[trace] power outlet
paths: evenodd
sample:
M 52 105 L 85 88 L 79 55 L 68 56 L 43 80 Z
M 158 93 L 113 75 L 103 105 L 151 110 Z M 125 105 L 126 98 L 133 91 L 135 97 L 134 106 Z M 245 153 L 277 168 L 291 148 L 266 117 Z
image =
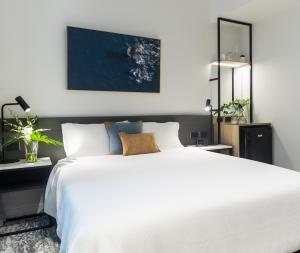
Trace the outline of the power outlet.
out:
M 204 139 L 208 137 L 208 133 L 205 131 L 201 131 L 200 134 L 200 138 L 203 138 Z
M 200 132 L 190 132 L 190 137 L 191 139 L 198 138 L 200 136 L 199 133 Z

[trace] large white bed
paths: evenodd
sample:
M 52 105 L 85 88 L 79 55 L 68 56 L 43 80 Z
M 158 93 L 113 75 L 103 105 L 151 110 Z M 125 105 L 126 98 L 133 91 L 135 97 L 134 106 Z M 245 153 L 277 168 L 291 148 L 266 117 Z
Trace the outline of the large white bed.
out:
M 132 156 L 110 155 L 94 156 L 62 160 L 55 166 L 49 179 L 46 192 L 45 212 L 57 219 L 57 231 L 61 241 L 61 253 L 215 253 L 284 253 L 293 252 L 300 249 L 300 173 L 270 165 L 214 153 L 191 147 L 165 150 L 159 153 Z

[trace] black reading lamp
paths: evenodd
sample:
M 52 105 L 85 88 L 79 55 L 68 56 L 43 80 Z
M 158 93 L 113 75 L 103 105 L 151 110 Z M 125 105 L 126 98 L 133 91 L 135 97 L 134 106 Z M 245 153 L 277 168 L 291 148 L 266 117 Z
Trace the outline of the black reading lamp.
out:
M 25 112 L 29 112 L 31 108 L 30 107 L 21 96 L 19 96 L 15 98 L 16 102 L 14 103 L 6 103 L 2 105 L 1 110 L 1 131 L 3 135 L 4 133 L 5 127 L 4 113 L 4 109 L 6 106 L 19 105 Z M 0 163 L 6 163 L 15 162 L 18 160 L 5 160 L 5 150 L 2 146 L 2 159 Z M 4 135 L 2 137 L 2 144 L 4 144 L 5 138 L 4 140 Z
M 213 144 L 213 138 L 214 134 L 213 129 L 213 112 L 218 112 L 218 110 L 217 109 L 213 109 L 211 103 L 211 99 L 207 99 L 206 101 L 206 105 L 205 110 L 210 112 L 210 124 L 211 140 L 211 144 Z

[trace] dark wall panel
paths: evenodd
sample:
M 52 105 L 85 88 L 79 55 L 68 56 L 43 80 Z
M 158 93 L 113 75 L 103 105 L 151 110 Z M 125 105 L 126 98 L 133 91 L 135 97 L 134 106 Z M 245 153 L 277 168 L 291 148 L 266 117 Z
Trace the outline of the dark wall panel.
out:
M 141 120 L 145 122 L 180 122 L 179 138 L 183 145 L 188 145 L 195 144 L 195 140 L 190 138 L 190 132 L 192 131 L 197 132 L 201 131 L 205 131 L 209 134 L 210 118 L 206 115 L 154 115 L 150 116 L 130 116 L 98 117 L 68 117 L 46 118 L 40 118 L 39 128 L 50 128 L 51 130 L 47 135 L 58 140 L 62 140 L 61 123 L 79 123 L 83 124 L 94 123 L 102 123 L 105 121 L 124 121 L 122 120 L 136 121 Z M 39 157 L 43 157 L 50 156 L 54 164 L 60 159 L 65 158 L 65 153 L 63 147 L 59 147 L 50 145 L 46 145 L 42 143 L 39 146 Z M 9 152 L 8 157 L 17 156 L 23 157 L 22 146 L 21 148 L 21 153 Z

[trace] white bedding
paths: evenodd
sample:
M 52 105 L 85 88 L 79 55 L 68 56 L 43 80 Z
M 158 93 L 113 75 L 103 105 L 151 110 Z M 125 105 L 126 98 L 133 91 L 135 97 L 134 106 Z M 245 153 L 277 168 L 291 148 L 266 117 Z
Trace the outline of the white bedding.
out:
M 111 155 L 79 158 L 72 160 L 61 160 L 53 170 L 47 185 L 45 207 L 47 213 L 57 218 L 58 234 L 62 241 L 60 253 L 203 253 L 288 253 L 300 249 L 300 173 L 256 162 L 213 153 L 193 148 L 179 148 L 159 153 L 126 157 Z

